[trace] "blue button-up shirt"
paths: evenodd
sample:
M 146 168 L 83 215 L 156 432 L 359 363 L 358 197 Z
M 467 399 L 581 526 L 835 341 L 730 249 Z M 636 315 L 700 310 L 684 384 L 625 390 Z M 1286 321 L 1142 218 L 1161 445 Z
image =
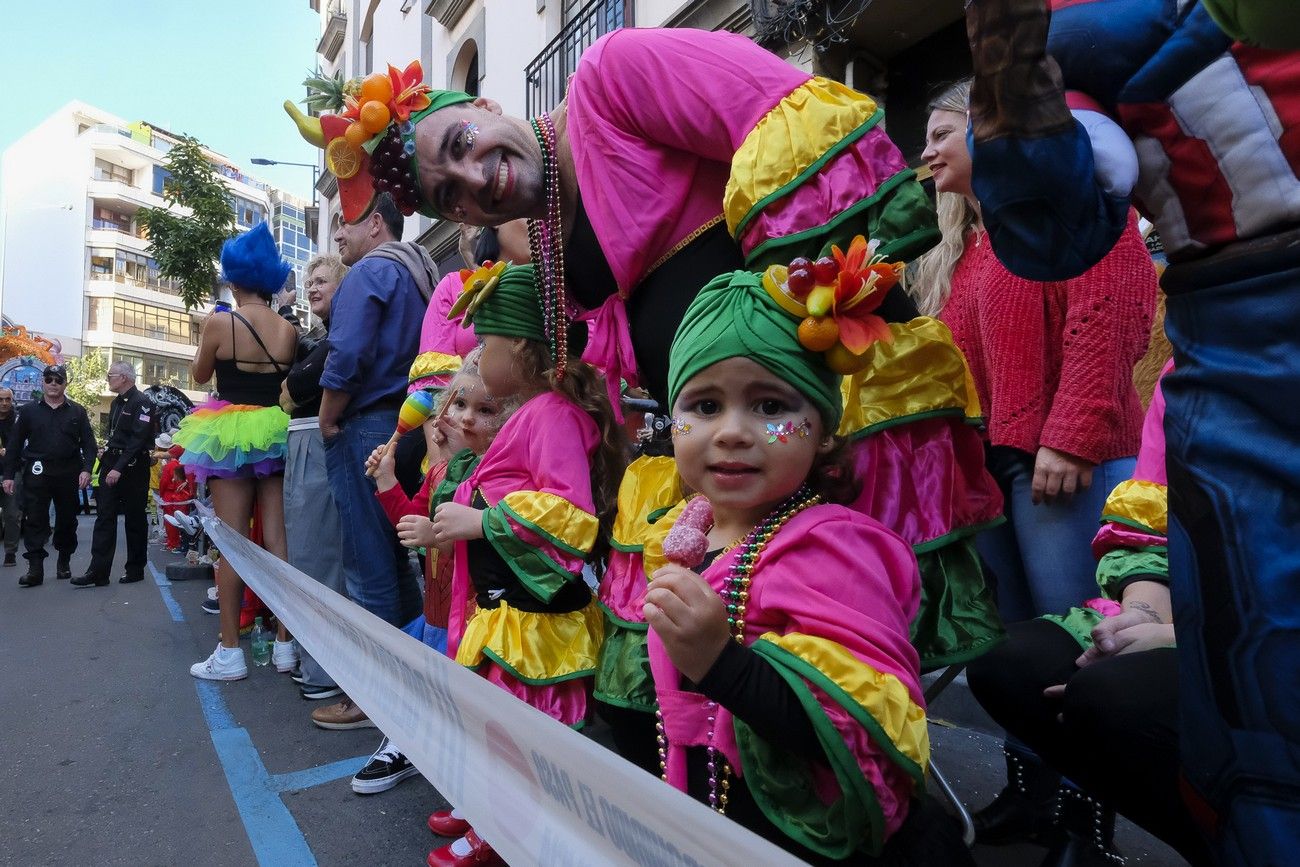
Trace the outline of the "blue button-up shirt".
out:
M 348 393 L 352 398 L 344 414 L 344 419 L 379 403 L 400 398 L 406 391 L 410 366 L 417 354 L 426 304 L 408 270 L 392 260 L 371 256 L 358 261 L 346 275 L 332 300 L 328 341 L 330 349 L 320 381 L 321 387 Z

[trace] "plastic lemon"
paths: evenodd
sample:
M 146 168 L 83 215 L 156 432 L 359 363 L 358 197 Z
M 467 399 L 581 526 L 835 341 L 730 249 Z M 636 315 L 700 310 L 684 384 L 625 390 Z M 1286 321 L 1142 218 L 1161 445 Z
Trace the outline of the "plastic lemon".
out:
M 344 138 L 336 138 L 327 145 L 325 152 L 326 167 L 340 180 L 345 180 L 353 177 L 360 171 L 361 163 L 361 151 Z
M 831 310 L 834 301 L 835 291 L 833 287 L 819 285 L 810 292 L 806 305 L 809 316 L 822 317 L 827 315 Z

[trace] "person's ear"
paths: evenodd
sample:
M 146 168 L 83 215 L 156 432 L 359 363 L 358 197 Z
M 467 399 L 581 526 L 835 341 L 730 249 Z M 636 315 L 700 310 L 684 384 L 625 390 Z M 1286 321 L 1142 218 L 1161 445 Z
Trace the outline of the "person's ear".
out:
M 823 455 L 830 453 L 835 448 L 836 442 L 834 436 L 830 434 L 826 434 L 822 439 L 818 446 L 817 451 L 818 454 Z
M 494 100 L 486 97 L 478 97 L 471 103 L 476 107 L 497 115 L 502 115 L 503 111 L 501 105 Z

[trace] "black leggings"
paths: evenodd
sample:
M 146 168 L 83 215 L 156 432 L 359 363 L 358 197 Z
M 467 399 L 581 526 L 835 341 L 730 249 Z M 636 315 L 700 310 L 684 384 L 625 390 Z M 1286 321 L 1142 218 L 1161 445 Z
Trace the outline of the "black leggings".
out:
M 1038 619 L 1010 625 L 1007 640 L 968 666 L 969 688 L 983 707 L 1011 735 L 1023 741 L 1057 771 L 1173 847 L 1194 865 L 1211 863 L 1206 848 L 1179 795 L 1177 665 L 1173 647 L 1110 657 L 1078 670 L 1073 661 L 1082 653 L 1078 643 L 1054 623 Z M 1045 687 L 1066 683 L 1064 698 L 1048 699 L 1042 694 Z

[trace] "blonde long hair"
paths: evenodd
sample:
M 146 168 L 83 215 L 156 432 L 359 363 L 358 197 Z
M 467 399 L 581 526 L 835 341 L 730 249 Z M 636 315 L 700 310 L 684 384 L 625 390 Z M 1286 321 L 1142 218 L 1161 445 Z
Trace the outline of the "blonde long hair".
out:
M 936 194 L 936 210 L 941 239 L 938 244 L 918 259 L 906 273 L 905 289 L 915 301 L 920 312 L 928 316 L 937 316 L 950 296 L 952 273 L 965 248 L 965 234 L 979 219 L 979 213 L 965 196 L 956 193 L 940 192 Z M 950 85 L 931 101 L 928 107 L 931 112 L 941 110 L 964 114 L 968 111 L 971 81 L 967 79 Z

